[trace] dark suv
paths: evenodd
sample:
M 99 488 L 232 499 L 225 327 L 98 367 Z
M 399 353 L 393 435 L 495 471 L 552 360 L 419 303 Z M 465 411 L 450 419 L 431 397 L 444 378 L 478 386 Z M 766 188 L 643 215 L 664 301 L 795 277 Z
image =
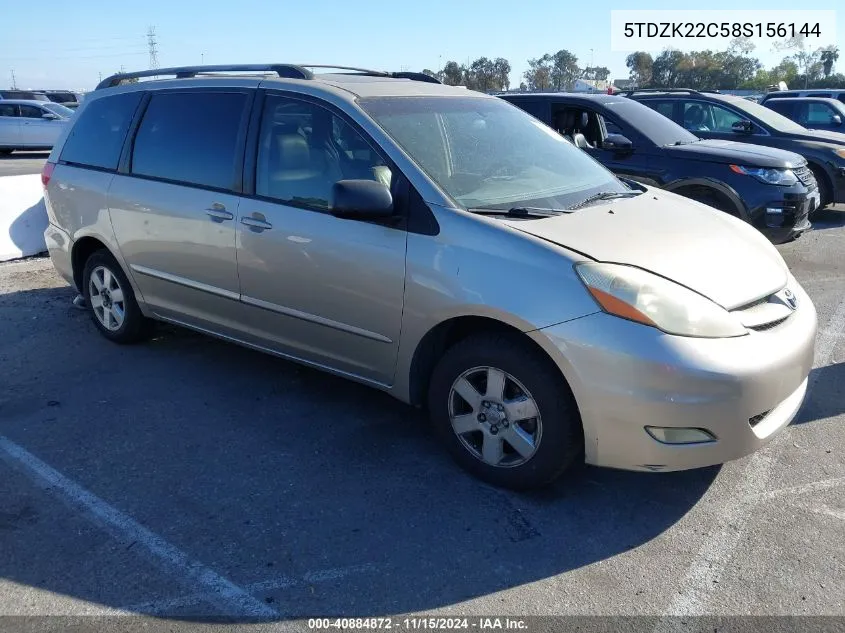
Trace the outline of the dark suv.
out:
M 550 94 L 509 94 L 501 96 L 552 127 L 618 175 L 647 185 L 659 187 L 696 200 L 746 220 L 775 242 L 788 241 L 811 227 L 807 217 L 819 198 L 816 183 L 803 157 L 792 153 L 734 142 L 702 140 L 648 108 L 624 97 L 592 94 L 554 93 Z
M 821 200 L 820 208 L 832 203 L 845 202 L 845 134 L 827 131 L 809 130 L 781 115 L 769 108 L 740 97 L 720 93 L 690 90 L 652 91 L 642 90 L 623 94 L 653 108 L 702 138 L 731 139 L 793 151 L 805 157 L 818 182 Z
M 835 99 L 815 97 L 793 97 L 789 98 L 772 98 L 760 103 L 795 122 L 809 129 L 816 130 L 826 130 L 836 132 L 845 132 L 845 103 Z

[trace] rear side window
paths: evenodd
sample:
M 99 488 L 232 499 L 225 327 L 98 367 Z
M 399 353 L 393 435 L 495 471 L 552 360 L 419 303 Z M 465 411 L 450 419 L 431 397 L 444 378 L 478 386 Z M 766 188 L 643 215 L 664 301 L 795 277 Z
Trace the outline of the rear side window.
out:
M 773 99 L 766 101 L 765 105 L 771 109 L 789 118 L 792 118 L 792 106 L 795 103 L 785 99 Z
M 672 101 L 649 100 L 644 102 L 647 105 L 669 119 L 673 119 L 674 102 Z
M 5 104 L 0 103 L 0 117 L 17 117 L 17 105 Z
M 243 93 L 205 92 L 160 92 L 152 95 L 135 138 L 132 158 L 131 173 L 138 175 L 221 189 L 232 189 L 235 183 L 239 137 L 247 116 L 247 95 Z
M 133 116 L 141 98 L 141 93 L 133 92 L 95 99 L 78 115 L 60 155 L 60 161 L 86 166 L 108 169 L 116 169 L 118 165 L 121 149 Z

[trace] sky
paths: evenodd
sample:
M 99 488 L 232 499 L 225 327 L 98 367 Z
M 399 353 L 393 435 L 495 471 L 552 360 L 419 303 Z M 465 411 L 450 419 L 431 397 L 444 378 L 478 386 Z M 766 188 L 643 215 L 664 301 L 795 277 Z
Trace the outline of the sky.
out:
M 369 0 L 357 3 L 341 0 L 239 0 L 218 4 L 193 0 L 40 0 L 36 4 L 3 0 L 0 14 L 3 36 L 0 40 L 0 87 L 11 87 L 13 71 L 18 88 L 91 90 L 102 77 L 121 70 L 148 69 L 147 29 L 155 26 L 159 67 L 202 64 L 282 62 L 297 63 L 330 63 L 387 70 L 435 70 L 451 59 L 463 64 L 479 57 L 503 57 L 511 61 L 511 87 L 517 87 L 529 60 L 564 48 L 576 54 L 580 65 L 608 66 L 612 78 L 628 78 L 624 51 L 610 51 L 611 9 L 673 10 L 680 8 L 677 0 L 628 2 L 613 0 L 599 3 L 563 2 L 559 0 Z M 797 8 L 795 0 L 708 0 L 706 9 L 746 9 L 758 11 L 761 21 L 772 10 Z M 838 69 L 845 69 L 845 8 L 836 13 L 837 42 L 844 51 Z M 785 55 L 760 47 L 753 53 L 767 66 L 773 66 Z M 808 0 L 803 9 L 836 9 L 838 1 Z M 699 40 L 700 48 L 707 48 L 707 40 Z

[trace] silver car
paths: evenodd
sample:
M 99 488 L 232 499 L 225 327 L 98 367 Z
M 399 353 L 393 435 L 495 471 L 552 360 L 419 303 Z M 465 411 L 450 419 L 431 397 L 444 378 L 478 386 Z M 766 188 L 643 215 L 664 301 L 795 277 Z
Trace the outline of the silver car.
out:
M 715 464 L 750 454 L 790 423 L 803 401 L 814 350 L 817 311 L 774 247 L 751 226 L 684 197 L 621 180 L 530 115 L 498 98 L 442 85 L 422 75 L 345 69 L 314 74 L 312 67 L 251 65 L 163 69 L 110 77 L 82 103 L 71 128 L 56 145 L 43 172 L 50 223 L 45 236 L 56 269 L 83 293 L 96 328 L 111 341 L 130 344 L 145 337 L 154 319 L 174 323 L 362 382 L 428 411 L 437 434 L 461 465 L 493 484 L 522 488 L 548 483 L 577 462 L 644 471 L 678 470 Z M 124 78 L 177 77 L 119 85 Z M 260 71 L 263 75 L 219 76 L 224 71 Z
M 8 154 L 15 150 L 47 150 L 51 149 L 63 130 L 74 111 L 59 104 L 48 101 L 2 99 L 0 103 L 0 155 Z

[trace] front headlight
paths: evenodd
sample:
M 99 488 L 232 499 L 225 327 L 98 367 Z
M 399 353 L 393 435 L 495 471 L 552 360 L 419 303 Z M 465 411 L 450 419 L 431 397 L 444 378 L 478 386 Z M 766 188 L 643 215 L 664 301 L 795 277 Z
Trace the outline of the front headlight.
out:
M 834 150 L 834 152 L 837 156 L 841 158 L 845 158 L 845 148 L 842 148 Z
M 657 328 L 670 334 L 695 337 L 718 338 L 735 337 L 747 334 L 745 327 L 729 312 L 705 297 L 678 284 L 638 268 L 626 265 L 588 262 L 576 265 L 575 270 L 593 297 L 604 311 L 610 314 Z
M 798 180 L 793 171 L 789 169 L 780 169 L 766 168 L 748 167 L 736 165 L 730 165 L 731 170 L 737 173 L 745 175 L 750 175 L 767 184 L 790 186 L 796 184 Z

